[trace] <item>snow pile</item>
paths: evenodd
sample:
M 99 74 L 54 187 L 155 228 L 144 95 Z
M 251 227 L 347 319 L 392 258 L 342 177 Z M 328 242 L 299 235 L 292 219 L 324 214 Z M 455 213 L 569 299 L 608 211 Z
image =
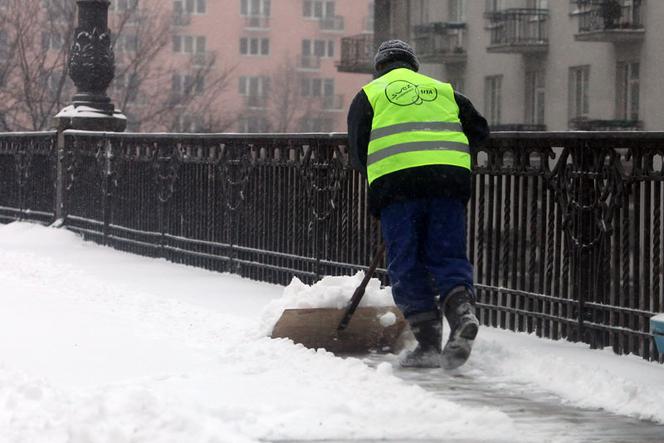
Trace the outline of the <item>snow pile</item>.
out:
M 285 288 L 281 297 L 269 302 L 262 311 L 260 331 L 264 335 L 270 335 L 276 323 L 285 309 L 330 308 L 342 309 L 347 305 L 355 290 L 363 280 L 365 275 L 364 271 L 360 271 L 353 276 L 327 276 L 310 286 L 304 283 L 296 277 L 292 279 L 291 283 Z M 368 283 L 363 298 L 358 306 L 395 306 L 390 287 L 382 288 L 379 279 L 371 278 Z M 384 320 L 389 325 L 390 318 Z
M 68 232 L 26 224 L 0 225 L 0 442 L 62 443 L 223 442 L 236 443 L 279 440 L 394 439 L 471 438 L 482 442 L 496 437 L 517 441 L 519 435 L 513 420 L 495 408 L 462 406 L 395 377 L 388 363 L 373 369 L 357 359 L 342 359 L 324 351 L 313 351 L 288 341 L 257 336 L 260 309 L 271 298 L 278 298 L 283 288 L 119 252 L 87 243 Z M 383 293 L 373 282 L 368 293 Z
M 473 353 L 483 357 L 470 359 L 466 369 L 483 377 L 490 377 L 496 382 L 517 380 L 558 396 L 566 403 L 579 407 L 594 409 L 603 409 L 617 414 L 664 423 L 664 367 L 657 363 L 646 361 L 636 356 L 617 356 L 609 347 L 605 350 L 589 350 L 585 344 L 543 339 L 532 336 L 482 328 Z M 533 348 L 531 342 L 535 338 L 540 346 Z

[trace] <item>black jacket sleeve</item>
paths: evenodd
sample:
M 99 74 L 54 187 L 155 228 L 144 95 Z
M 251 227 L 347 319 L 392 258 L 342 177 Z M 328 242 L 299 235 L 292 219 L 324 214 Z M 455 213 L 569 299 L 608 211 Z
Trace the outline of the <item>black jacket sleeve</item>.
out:
M 349 154 L 351 166 L 366 176 L 367 153 L 371 130 L 373 115 L 373 109 L 364 91 L 360 90 L 353 100 L 350 106 L 347 119 L 349 148 Z
M 486 120 L 475 108 L 469 99 L 463 95 L 455 91 L 454 94 L 455 99 L 459 108 L 459 116 L 463 130 L 469 141 L 470 147 L 475 147 L 482 144 L 489 136 L 490 132 L 488 124 Z

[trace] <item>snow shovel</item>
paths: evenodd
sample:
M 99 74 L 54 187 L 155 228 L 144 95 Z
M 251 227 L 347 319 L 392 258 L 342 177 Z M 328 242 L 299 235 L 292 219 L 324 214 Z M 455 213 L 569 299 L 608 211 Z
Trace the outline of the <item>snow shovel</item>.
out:
M 344 309 L 328 308 L 286 309 L 274 327 L 272 334 L 273 338 L 288 338 L 309 348 L 322 348 L 336 354 L 362 354 L 370 352 L 398 352 L 403 345 L 401 336 L 406 326 L 406 321 L 398 308 L 394 306 L 384 306 L 358 307 L 368 283 L 376 269 L 384 251 L 384 245 L 381 244 L 365 276 Z

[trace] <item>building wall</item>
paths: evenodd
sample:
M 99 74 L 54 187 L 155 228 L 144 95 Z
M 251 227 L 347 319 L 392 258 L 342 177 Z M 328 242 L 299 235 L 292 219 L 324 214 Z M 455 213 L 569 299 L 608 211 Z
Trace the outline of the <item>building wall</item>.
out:
M 325 31 L 321 29 L 319 20 L 303 17 L 303 0 L 271 0 L 269 29 L 250 29 L 245 26 L 245 17 L 241 15 L 241 0 L 207 0 L 206 13 L 192 15 L 189 24 L 173 27 L 173 34 L 206 36 L 206 51 L 213 52 L 221 67 L 231 67 L 233 71 L 228 86 L 216 112 L 256 118 L 272 118 L 281 111 L 273 103 L 268 105 L 269 109 L 247 109 L 244 98 L 239 91 L 239 82 L 241 76 L 272 76 L 288 58 L 295 67 L 302 50 L 302 39 L 334 40 L 334 56 L 321 59 L 320 69 L 300 70 L 293 73 L 299 83 L 300 77 L 334 79 L 336 95 L 342 96 L 341 106 L 334 110 L 323 110 L 318 100 L 296 102 L 300 109 L 288 131 L 302 130 L 299 124 L 300 118 L 312 118 L 325 119 L 328 123 L 317 129 L 323 131 L 346 131 L 346 111 L 353 97 L 364 84 L 371 80 L 371 75 L 339 73 L 334 65 L 340 59 L 341 37 L 366 32 L 366 24 L 372 0 L 333 0 L 335 7 L 335 15 L 344 18 L 344 30 Z M 241 55 L 239 40 L 243 38 L 269 38 L 269 55 Z M 165 64 L 169 58 L 185 57 L 174 53 L 169 45 L 163 56 Z M 162 1 L 163 8 L 173 10 L 173 1 Z M 246 129 L 238 122 L 231 130 L 242 131 Z M 274 129 L 273 125 L 265 130 Z
M 616 80 L 617 62 L 640 62 L 639 120 L 645 130 L 656 130 L 662 127 L 661 109 L 664 98 L 664 57 L 661 49 L 664 45 L 664 33 L 657 32 L 658 19 L 664 18 L 664 1 L 642 0 L 645 34 L 642 41 L 621 43 L 576 41 L 574 36 L 578 33 L 578 17 L 569 1 L 550 0 L 546 3 L 548 11 L 548 50 L 542 54 L 491 53 L 486 50 L 490 45 L 490 33 L 487 29 L 488 21 L 485 15 L 486 1 L 466 0 L 464 4 L 465 15 L 467 60 L 464 64 L 428 63 L 423 65 L 422 72 L 444 80 L 463 77 L 462 92 L 469 97 L 480 111 L 486 112 L 485 93 L 485 80 L 487 76 L 502 75 L 501 124 L 521 124 L 526 122 L 526 70 L 539 69 L 545 73 L 545 123 L 547 130 L 566 130 L 570 128 L 569 103 L 569 73 L 571 67 L 590 65 L 589 90 L 589 118 L 597 120 L 613 120 L 617 118 L 616 103 Z M 426 22 L 447 21 L 448 1 L 411 0 L 411 19 L 409 32 L 396 33 L 398 37 L 413 40 L 413 26 Z M 503 0 L 501 8 L 524 8 L 533 4 L 525 0 Z M 430 8 L 428 13 L 420 13 L 419 8 Z M 395 29 L 403 29 L 402 23 Z

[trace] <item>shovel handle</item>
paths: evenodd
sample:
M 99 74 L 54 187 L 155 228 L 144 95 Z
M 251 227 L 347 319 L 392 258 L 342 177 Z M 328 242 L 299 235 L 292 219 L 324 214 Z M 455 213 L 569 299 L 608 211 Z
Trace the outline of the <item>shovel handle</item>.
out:
M 346 329 L 365 292 L 366 286 L 373 275 L 384 252 L 385 248 L 384 243 L 381 243 L 368 270 L 359 286 L 356 289 L 346 308 L 343 316 L 337 328 L 337 332 L 340 332 Z

